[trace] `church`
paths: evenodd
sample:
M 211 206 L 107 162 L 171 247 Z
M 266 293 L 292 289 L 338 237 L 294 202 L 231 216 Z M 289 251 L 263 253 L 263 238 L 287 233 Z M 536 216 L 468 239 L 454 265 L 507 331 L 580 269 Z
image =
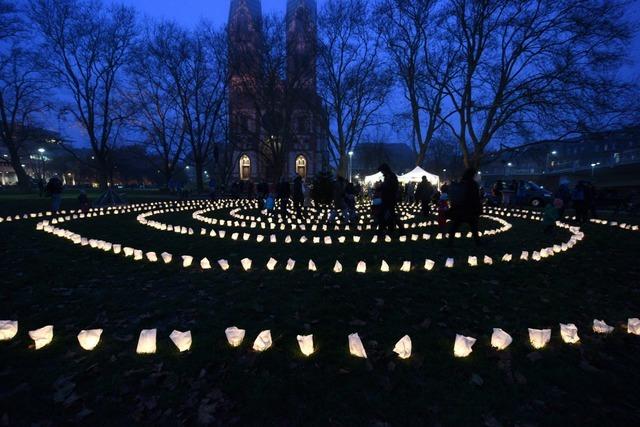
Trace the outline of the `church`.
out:
M 229 50 L 229 107 L 230 143 L 233 150 L 234 167 L 232 179 L 257 182 L 274 182 L 280 178 L 291 179 L 296 175 L 306 178 L 328 168 L 328 141 L 321 122 L 321 101 L 317 91 L 317 5 L 315 0 L 288 0 L 286 15 L 286 77 L 274 83 L 265 76 L 264 51 L 264 37 L 262 29 L 261 0 L 231 0 L 228 30 Z

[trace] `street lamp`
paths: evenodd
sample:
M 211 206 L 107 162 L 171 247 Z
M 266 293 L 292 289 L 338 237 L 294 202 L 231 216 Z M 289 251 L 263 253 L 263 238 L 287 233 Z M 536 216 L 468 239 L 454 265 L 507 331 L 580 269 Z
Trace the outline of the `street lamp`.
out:
M 353 181 L 352 180 L 352 160 L 354 152 L 353 151 L 349 151 L 348 153 L 349 157 L 349 182 Z
M 40 155 L 41 165 L 41 179 L 44 180 L 45 178 L 45 156 L 44 158 L 45 149 L 43 148 L 38 148 L 37 152 L 38 151 Z
M 546 171 L 548 171 L 551 165 L 550 158 L 550 154 L 551 156 L 555 156 L 557 155 L 557 151 L 555 150 L 553 150 L 549 153 L 547 153 L 545 168 Z
M 596 166 L 600 165 L 600 162 L 596 162 L 598 163 L 591 163 L 592 175 L 591 173 L 592 178 L 594 175 Z

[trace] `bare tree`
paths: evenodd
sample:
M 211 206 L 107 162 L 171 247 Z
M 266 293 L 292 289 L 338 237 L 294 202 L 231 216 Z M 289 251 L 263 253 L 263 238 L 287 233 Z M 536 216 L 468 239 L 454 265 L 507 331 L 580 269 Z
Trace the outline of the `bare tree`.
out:
M 37 65 L 36 54 L 27 48 L 31 35 L 24 31 L 20 16 L 14 6 L 8 3 L 0 2 L 0 141 L 7 149 L 11 164 L 17 176 L 19 187 L 25 191 L 29 191 L 31 187 L 30 179 L 23 166 L 23 146 L 26 141 L 34 138 L 35 122 L 35 115 L 45 110 L 47 106 L 45 100 L 48 88 L 48 84 L 43 77 Z
M 129 68 L 131 90 L 127 93 L 137 113 L 133 118 L 134 127 L 143 134 L 145 145 L 156 155 L 147 157 L 162 174 L 164 186 L 168 186 L 175 172 L 176 167 L 184 152 L 187 135 L 179 97 L 170 72 L 166 65 L 166 58 L 176 53 L 168 39 L 171 34 L 172 24 L 160 23 L 150 25 L 146 28 L 144 37 L 139 42 L 135 48 Z
M 106 7 L 98 0 L 30 0 L 30 15 L 38 30 L 43 41 L 43 60 L 58 84 L 69 92 L 71 100 L 62 111 L 70 114 L 85 130 L 95 158 L 100 186 L 105 189 L 112 178 L 113 163 L 110 155 L 116 143 L 123 124 L 131 113 L 125 110 L 121 92 L 124 81 L 124 68 L 136 35 L 136 17 L 134 9 L 123 6 Z
M 441 23 L 446 30 L 442 38 L 457 56 L 455 75 L 446 85 L 448 98 L 456 118 L 446 122 L 460 143 L 465 165 L 478 167 L 489 144 L 497 138 L 531 129 L 557 131 L 562 128 L 571 130 L 595 124 L 616 115 L 618 107 L 612 102 L 625 87 L 610 73 L 620 65 L 626 54 L 626 46 L 631 34 L 629 22 L 624 18 L 625 2 L 616 0 L 595 0 L 577 2 L 568 0 L 483 0 L 479 1 L 451 0 L 445 7 Z
M 209 162 L 218 136 L 217 132 L 221 121 L 226 119 L 224 106 L 226 101 L 227 75 L 227 45 L 224 31 L 215 29 L 203 23 L 194 32 L 188 32 L 171 23 L 165 23 L 161 34 L 157 40 L 156 52 L 163 61 L 163 65 L 171 77 L 171 81 L 178 99 L 185 131 L 190 150 L 189 154 L 194 163 L 198 191 L 204 191 L 204 171 Z
M 394 65 L 393 69 L 396 79 L 400 82 L 410 113 L 401 117 L 408 117 L 412 126 L 412 147 L 416 155 L 416 166 L 424 166 L 425 157 L 431 143 L 437 133 L 445 124 L 446 117 L 442 114 L 443 105 L 446 95 L 445 86 L 451 77 L 453 62 L 435 35 L 437 31 L 436 16 L 439 4 L 437 0 L 381 0 L 376 9 L 378 27 L 385 40 L 386 49 Z
M 16 6 L 15 3 L 5 0 L 0 0 L 0 41 L 2 41 L 16 36 L 22 31 L 24 23 Z
M 318 21 L 319 33 L 319 91 L 325 107 L 324 126 L 329 138 L 331 152 L 339 174 L 346 175 L 348 163 L 348 154 L 357 144 L 367 128 L 380 124 L 377 115 L 383 107 L 392 84 L 393 79 L 384 59 L 383 51 L 384 41 L 371 25 L 373 19 L 372 11 L 364 0 L 328 0 L 321 10 Z

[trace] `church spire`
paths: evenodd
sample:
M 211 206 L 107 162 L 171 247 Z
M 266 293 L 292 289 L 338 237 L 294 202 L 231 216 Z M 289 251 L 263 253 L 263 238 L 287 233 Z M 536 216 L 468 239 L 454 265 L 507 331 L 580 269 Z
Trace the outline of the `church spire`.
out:
M 287 30 L 288 78 L 294 80 L 303 88 L 315 91 L 316 81 L 317 31 L 316 27 L 317 23 L 317 7 L 316 0 L 288 0 L 286 16 Z

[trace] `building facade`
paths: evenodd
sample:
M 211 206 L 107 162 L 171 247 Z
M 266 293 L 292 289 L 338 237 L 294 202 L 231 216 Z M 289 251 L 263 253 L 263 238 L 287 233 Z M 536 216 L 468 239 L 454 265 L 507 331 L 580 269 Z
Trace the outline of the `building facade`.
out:
M 546 140 L 505 151 L 496 156 L 489 156 L 485 165 L 481 169 L 484 175 L 503 177 L 527 177 L 554 186 L 559 179 L 577 180 L 582 179 L 592 180 L 610 186 L 640 186 L 640 127 L 636 126 L 606 131 L 586 133 L 579 137 L 563 140 Z
M 265 43 L 262 31 L 261 0 L 232 0 L 228 27 L 230 60 L 229 105 L 230 140 L 233 151 L 234 167 L 233 180 L 274 181 L 281 177 L 288 178 L 298 175 L 307 178 L 319 172 L 328 165 L 328 143 L 320 122 L 319 111 L 320 102 L 316 86 L 317 34 L 316 26 L 317 10 L 316 0 L 288 0 L 286 16 L 286 80 L 276 83 L 273 99 L 279 99 L 280 105 L 271 106 L 263 88 L 270 83 L 265 82 L 262 60 L 264 56 Z M 280 148 L 277 162 L 273 157 L 273 147 Z M 280 131 L 284 125 L 287 132 Z

